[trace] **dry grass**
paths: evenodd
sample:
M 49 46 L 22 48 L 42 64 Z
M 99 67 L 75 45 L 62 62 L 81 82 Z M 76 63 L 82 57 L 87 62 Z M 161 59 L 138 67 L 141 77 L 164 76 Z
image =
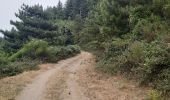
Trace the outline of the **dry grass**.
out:
M 78 71 L 77 73 L 79 77 L 78 82 L 79 80 L 79 84 L 83 87 L 86 87 L 87 90 L 85 94 L 91 99 L 89 100 L 145 100 L 145 98 L 147 98 L 148 93 L 150 89 L 148 88 L 137 86 L 139 85 L 135 82 L 129 81 L 125 79 L 120 76 L 112 76 L 108 74 L 100 72 L 96 69 L 95 68 L 96 65 L 94 59 L 91 58 L 84 61 L 81 66 L 82 66 Z
M 42 64 L 44 65 L 40 65 L 40 70 L 37 71 L 33 71 L 25 72 L 16 76 L 10 77 L 5 78 L 0 80 L 0 100 L 14 100 L 17 95 L 21 92 L 26 85 L 32 82 L 34 78 L 42 72 L 49 69 L 49 68 L 54 65 L 52 64 Z M 50 67 L 46 67 L 49 66 L 50 66 Z
M 34 77 L 38 74 L 38 72 L 32 71 L 30 72 L 25 72 L 22 74 L 12 77 L 5 78 L 1 80 L 0 81 L 0 87 L 1 85 L 0 90 L 0 100 L 14 100 L 14 99 L 18 94 L 21 90 L 22 92 L 23 87 L 25 87 L 25 85 L 31 82 Z

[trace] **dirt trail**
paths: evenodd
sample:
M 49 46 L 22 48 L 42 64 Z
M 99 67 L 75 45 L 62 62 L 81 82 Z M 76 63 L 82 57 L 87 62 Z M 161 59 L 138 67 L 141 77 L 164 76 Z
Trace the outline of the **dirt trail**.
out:
M 101 73 L 96 72 L 95 67 L 95 62 L 94 58 L 91 54 L 86 52 L 82 52 L 82 53 L 75 57 L 65 60 L 61 61 L 53 67 L 51 67 L 47 68 L 47 70 L 43 72 L 36 77 L 33 82 L 25 87 L 25 88 L 17 98 L 16 96 L 16 100 L 144 100 L 148 91 L 147 89 L 143 88 L 139 88 L 135 83 L 129 82 L 121 78 L 121 77 L 105 75 Z

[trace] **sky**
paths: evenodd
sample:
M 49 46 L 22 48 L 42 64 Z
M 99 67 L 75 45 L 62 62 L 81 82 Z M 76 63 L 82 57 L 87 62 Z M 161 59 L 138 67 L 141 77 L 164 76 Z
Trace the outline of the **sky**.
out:
M 24 2 L 24 4 L 32 5 L 39 4 L 43 6 L 44 7 L 51 6 L 55 6 L 57 5 L 59 0 L 4 0 L 0 0 L 0 29 L 7 30 L 11 29 L 13 27 L 10 24 L 10 20 L 17 20 L 16 16 L 15 18 L 15 13 L 19 11 L 18 10 Z M 66 0 L 60 0 L 61 2 L 65 3 Z M 3 35 L 1 34 L 0 34 L 1 37 Z

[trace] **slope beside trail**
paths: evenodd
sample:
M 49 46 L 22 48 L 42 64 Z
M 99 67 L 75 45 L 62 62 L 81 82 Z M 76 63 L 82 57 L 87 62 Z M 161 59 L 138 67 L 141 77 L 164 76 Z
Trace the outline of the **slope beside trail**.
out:
M 119 76 L 115 76 L 105 75 L 104 73 L 98 72 L 96 71 L 95 66 L 95 59 L 92 54 L 86 52 L 82 52 L 82 53 L 76 56 L 59 62 L 52 67 L 49 66 L 49 68 L 38 75 L 32 82 L 32 83 L 27 85 L 24 89 L 16 98 L 16 100 L 143 100 L 147 97 L 148 89 L 144 88 L 141 88 L 134 83 L 135 82 L 130 82 L 124 79 Z

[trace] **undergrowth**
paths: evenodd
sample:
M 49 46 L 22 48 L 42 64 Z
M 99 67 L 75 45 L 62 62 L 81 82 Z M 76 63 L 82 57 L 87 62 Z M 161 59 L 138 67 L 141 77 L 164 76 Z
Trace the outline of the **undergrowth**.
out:
M 5 54 L 4 52 L 0 53 L 0 78 L 6 77 L 9 76 L 13 76 L 21 73 L 25 71 L 33 70 L 38 69 L 38 64 L 43 63 L 54 63 L 58 62 L 58 61 L 66 58 L 71 57 L 79 53 L 80 53 L 80 47 L 76 45 L 60 46 L 49 46 L 47 42 L 42 40 L 32 40 L 23 46 L 19 51 L 15 53 L 10 56 Z

